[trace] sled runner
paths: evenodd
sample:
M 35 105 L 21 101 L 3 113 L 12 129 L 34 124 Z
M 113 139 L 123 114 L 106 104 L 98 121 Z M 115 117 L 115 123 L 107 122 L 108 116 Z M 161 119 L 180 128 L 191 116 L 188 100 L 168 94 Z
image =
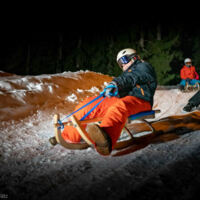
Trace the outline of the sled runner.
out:
M 49 141 L 52 145 L 55 145 L 59 143 L 60 145 L 68 149 L 75 149 L 79 150 L 81 149 L 85 149 L 92 146 L 93 148 L 93 142 L 89 137 L 84 127 L 82 126 L 91 123 L 101 123 L 102 119 L 103 118 L 88 119 L 80 121 L 73 115 L 71 116 L 70 117 L 68 122 L 64 122 L 60 124 L 60 117 L 57 113 L 54 117 L 54 126 L 55 136 L 50 138 Z M 124 129 L 126 133 L 124 138 L 123 136 L 124 132 L 123 130 L 121 136 L 119 139 L 114 148 L 114 149 L 119 150 L 127 147 L 144 138 L 151 137 L 155 136 L 155 131 L 150 122 L 149 122 L 145 119 L 154 119 L 156 113 L 160 113 L 160 110 L 150 110 L 152 111 L 148 111 L 142 112 L 129 116 L 127 125 L 125 125 Z M 64 128 L 64 126 L 74 126 L 77 130 L 81 136 L 83 140 L 83 142 L 77 143 L 72 143 L 65 141 L 61 135 L 61 126 L 62 124 L 62 128 Z M 148 133 L 138 136 L 133 133 L 128 129 L 128 125 L 134 121 L 134 120 L 138 120 L 147 125 L 150 130 Z

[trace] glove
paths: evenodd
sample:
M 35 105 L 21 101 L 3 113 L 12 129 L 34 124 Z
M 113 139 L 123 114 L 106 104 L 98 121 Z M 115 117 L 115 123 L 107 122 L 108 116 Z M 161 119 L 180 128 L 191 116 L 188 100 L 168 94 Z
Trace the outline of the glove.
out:
M 117 84 L 113 81 L 107 85 L 104 90 L 104 97 L 110 97 L 108 98 L 115 96 L 119 95 L 118 94 L 118 89 Z

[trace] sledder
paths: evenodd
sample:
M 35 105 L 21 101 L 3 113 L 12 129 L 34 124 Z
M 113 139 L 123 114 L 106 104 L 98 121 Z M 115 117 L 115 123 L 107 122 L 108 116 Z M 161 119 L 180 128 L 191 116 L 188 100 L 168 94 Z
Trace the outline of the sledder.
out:
M 199 91 L 196 93 L 190 98 L 185 106 L 184 105 L 183 112 L 190 112 L 196 110 L 200 110 L 200 91 Z
M 196 71 L 195 66 L 192 66 L 192 60 L 190 58 L 186 58 L 184 61 L 184 65 L 185 64 L 182 68 L 180 72 L 180 76 L 182 80 L 181 80 L 180 84 L 180 88 L 183 92 L 187 92 L 195 90 L 199 90 L 199 83 L 200 85 L 199 77 L 198 73 Z
M 99 154 L 104 155 L 109 155 L 114 148 L 129 116 L 146 111 L 151 112 L 153 104 L 153 99 L 157 84 L 156 74 L 153 68 L 149 63 L 141 61 L 134 49 L 127 48 L 120 51 L 117 55 L 117 62 L 123 71 L 121 75 L 113 79 L 104 90 L 99 97 L 92 97 L 88 98 L 78 105 L 74 110 L 80 110 L 72 115 L 76 118 L 71 118 L 72 122 L 76 126 L 65 126 L 60 138 L 57 137 L 60 142 L 65 141 L 69 143 L 73 143 L 79 144 L 82 138 L 91 144 L 92 143 Z M 98 119 L 102 122 L 98 124 L 91 123 L 81 124 L 81 121 L 87 120 Z M 95 101 L 98 100 L 98 103 Z M 84 105 L 87 105 L 85 108 Z

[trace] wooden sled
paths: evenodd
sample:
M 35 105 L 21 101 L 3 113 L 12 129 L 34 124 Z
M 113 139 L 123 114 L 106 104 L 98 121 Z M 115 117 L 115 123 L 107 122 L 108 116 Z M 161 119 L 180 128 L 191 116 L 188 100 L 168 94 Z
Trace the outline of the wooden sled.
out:
M 127 136 L 125 140 L 122 140 L 121 137 L 120 137 L 115 146 L 114 149 L 117 150 L 123 149 L 133 144 L 138 141 L 140 141 L 143 139 L 154 137 L 155 133 L 155 131 L 150 122 L 149 122 L 145 119 L 154 119 L 156 113 L 160 113 L 160 110 L 153 110 L 151 111 L 141 112 L 130 116 L 128 119 L 128 123 L 125 126 L 123 130 L 125 130 Z M 67 125 L 74 126 L 77 130 L 81 136 L 84 141 L 79 143 L 70 143 L 64 140 L 61 134 L 60 124 L 57 122 L 61 119 L 60 118 L 59 114 L 55 114 L 57 115 L 54 115 L 54 126 L 55 136 L 50 138 L 49 141 L 52 145 L 60 144 L 62 146 L 68 149 L 75 149 L 79 150 L 81 149 L 85 149 L 89 147 L 94 146 L 92 141 L 89 137 L 86 131 L 83 127 L 82 125 L 84 124 L 95 123 L 100 123 L 102 120 L 102 118 L 89 119 L 81 121 L 80 121 L 74 116 L 73 115 L 70 117 L 68 122 L 63 122 L 62 125 L 65 126 Z M 137 137 L 132 134 L 128 127 L 129 123 L 130 125 L 134 120 L 138 120 L 145 124 L 149 127 L 150 131 L 148 131 L 148 134 Z
M 196 91 L 200 90 L 200 88 L 199 83 L 197 83 L 194 85 L 189 85 L 187 81 L 186 84 L 183 90 L 183 92 L 187 93 L 188 92 Z
M 137 140 L 131 145 L 126 148 L 125 148 L 120 151 L 115 152 L 112 156 L 121 156 L 129 154 L 144 148 L 150 144 L 153 144 L 166 142 L 170 141 L 175 140 L 185 134 L 189 133 L 193 131 L 200 130 L 200 111 L 196 111 L 191 113 L 171 116 L 167 117 L 157 120 L 152 121 L 151 125 L 152 125 L 155 130 L 155 136 L 149 137 L 143 139 L 141 138 L 137 138 L 140 140 Z M 147 127 L 141 126 L 141 124 L 131 124 L 129 127 L 135 129 L 133 130 L 139 133 L 140 132 L 146 130 Z

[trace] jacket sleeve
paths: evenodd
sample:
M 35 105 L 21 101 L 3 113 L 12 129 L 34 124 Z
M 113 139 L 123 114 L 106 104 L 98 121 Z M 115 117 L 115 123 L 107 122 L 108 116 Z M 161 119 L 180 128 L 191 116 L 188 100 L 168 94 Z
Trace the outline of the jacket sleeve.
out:
M 199 78 L 199 76 L 197 72 L 196 73 L 196 69 L 194 65 L 193 67 L 194 73 L 194 79 L 198 80 Z
M 185 72 L 186 71 L 182 68 L 180 72 L 180 75 L 181 79 L 186 79 L 187 78 Z
M 195 70 L 195 79 L 198 80 L 199 80 L 199 76 L 197 72 Z
M 115 81 L 118 87 L 119 91 L 125 89 L 127 89 L 135 87 L 136 84 L 138 80 L 138 76 L 136 72 L 132 73 L 134 72 L 123 72 L 121 75 L 113 79 L 114 83 Z

